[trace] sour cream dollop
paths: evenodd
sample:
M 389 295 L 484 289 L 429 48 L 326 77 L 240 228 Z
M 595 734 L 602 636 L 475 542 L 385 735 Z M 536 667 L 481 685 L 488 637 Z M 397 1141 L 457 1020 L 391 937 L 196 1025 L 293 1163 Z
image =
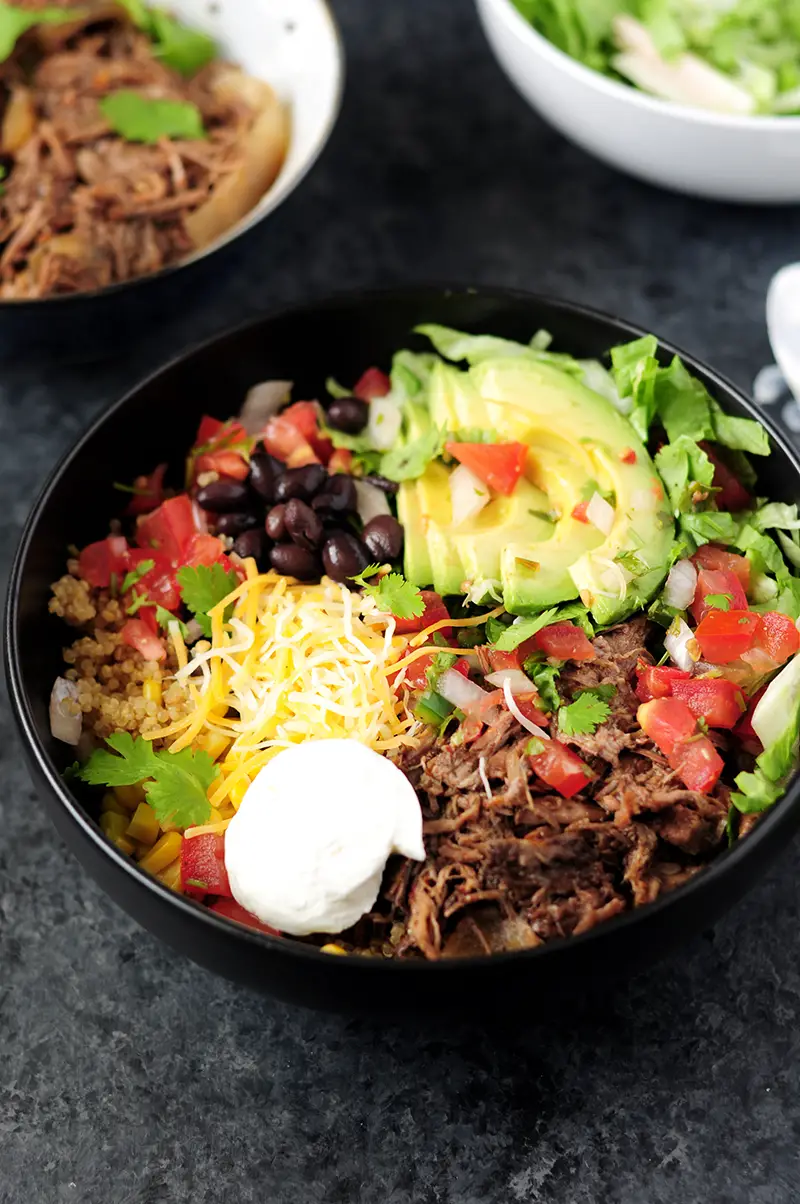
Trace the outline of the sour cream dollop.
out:
M 391 761 L 355 740 L 326 739 L 305 742 L 280 752 L 256 775 L 226 832 L 225 862 L 234 899 L 264 923 L 292 935 L 342 932 L 369 911 L 377 898 L 386 862 L 393 852 L 418 860 L 424 859 L 421 807 L 415 791 L 409 780 Z

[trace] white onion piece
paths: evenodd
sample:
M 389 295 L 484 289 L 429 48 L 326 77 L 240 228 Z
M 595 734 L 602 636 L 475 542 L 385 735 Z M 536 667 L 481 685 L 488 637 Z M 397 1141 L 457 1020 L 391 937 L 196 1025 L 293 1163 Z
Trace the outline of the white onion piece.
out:
M 688 646 L 690 642 L 695 640 L 694 633 L 682 619 L 676 618 L 668 630 L 664 640 L 665 647 L 669 654 L 672 661 L 683 671 L 692 672 L 695 666 L 695 659 L 691 654 Z
M 198 621 L 194 617 L 186 623 L 186 631 L 185 644 L 193 644 L 203 636 L 203 630 Z
M 503 691 L 508 708 L 511 713 L 523 727 L 533 735 L 541 739 L 550 740 L 549 734 L 530 720 L 521 712 L 514 699 L 508 680 L 506 679 L 503 684 Z
M 505 669 L 491 673 L 485 677 L 485 681 L 503 689 L 507 680 L 513 694 L 528 694 L 536 692 L 536 688 L 533 682 L 519 669 Z
M 365 526 L 372 519 L 379 516 L 392 515 L 385 492 L 373 485 L 361 481 L 356 478 L 352 478 L 355 486 L 357 498 L 357 508 L 359 516 Z
M 486 760 L 484 756 L 480 756 L 479 761 L 479 775 L 483 784 L 487 799 L 491 800 L 493 796 L 490 783 L 486 771 Z
M 688 558 L 676 562 L 671 568 L 666 581 L 664 596 L 665 604 L 680 610 L 686 610 L 691 604 L 695 595 L 697 579 L 697 571 L 695 566 Z
M 78 702 L 79 697 L 77 684 L 65 678 L 57 677 L 52 688 L 49 707 L 50 728 L 52 736 L 59 741 L 75 746 L 79 743 L 82 730 L 82 715 Z
M 369 413 L 367 431 L 370 442 L 376 450 L 386 451 L 393 447 L 397 440 L 401 428 L 402 416 L 401 408 L 396 401 L 387 397 L 373 399 L 369 405 Z
M 476 516 L 490 500 L 489 488 L 465 465 L 459 465 L 451 474 L 449 480 L 452 510 L 452 526 L 457 527 Z
M 208 533 L 208 524 L 205 517 L 205 513 L 202 508 L 198 505 L 196 501 L 192 501 L 192 513 L 196 531 L 203 533 Z
M 451 668 L 442 673 L 436 684 L 436 691 L 455 706 L 464 712 L 473 709 L 487 697 L 487 692 L 480 686 L 459 672 Z
M 249 390 L 239 414 L 239 420 L 249 435 L 255 435 L 262 431 L 268 419 L 274 416 L 290 400 L 293 381 L 270 380 L 258 383 Z
M 605 535 L 609 535 L 613 527 L 615 516 L 615 511 L 608 501 L 595 490 L 586 508 L 586 518 Z

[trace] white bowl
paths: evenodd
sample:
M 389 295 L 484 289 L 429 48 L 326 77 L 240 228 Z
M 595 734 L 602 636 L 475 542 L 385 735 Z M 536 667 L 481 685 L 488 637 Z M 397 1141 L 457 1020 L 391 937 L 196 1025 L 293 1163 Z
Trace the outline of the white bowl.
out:
M 315 161 L 327 141 L 338 117 L 343 88 L 344 53 L 336 24 L 326 0 L 169 0 L 168 9 L 183 22 L 210 35 L 216 41 L 221 57 L 243 68 L 247 73 L 270 84 L 291 111 L 291 129 L 288 153 L 276 180 L 253 209 L 212 243 L 182 260 L 176 268 L 205 256 L 231 241 L 266 217 L 294 190 Z
M 774 204 L 800 201 L 800 117 L 729 116 L 660 100 L 606 77 L 573 60 L 536 32 L 509 0 L 476 0 L 478 11 L 492 49 L 506 74 L 526 100 L 564 135 L 590 153 L 616 167 L 653 184 L 715 200 Z

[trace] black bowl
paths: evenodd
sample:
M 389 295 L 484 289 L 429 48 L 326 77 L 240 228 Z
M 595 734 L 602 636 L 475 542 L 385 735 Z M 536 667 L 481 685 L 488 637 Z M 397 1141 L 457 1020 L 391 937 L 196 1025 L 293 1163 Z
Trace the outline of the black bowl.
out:
M 65 637 L 62 624 L 47 614 L 49 584 L 62 574 L 67 545 L 101 538 L 120 501 L 110 482 L 131 479 L 158 459 L 169 459 L 179 468 L 202 411 L 224 416 L 234 413 L 252 382 L 271 377 L 295 380 L 298 396 L 318 396 L 328 375 L 351 381 L 369 363 L 386 364 L 396 348 L 416 344 L 410 328 L 424 320 L 524 340 L 541 326 L 553 332 L 555 347 L 583 357 L 599 357 L 611 346 L 643 332 L 580 306 L 504 290 L 409 289 L 345 296 L 261 318 L 185 354 L 139 386 L 100 418 L 53 472 L 25 527 L 12 571 L 6 617 L 6 654 L 11 698 L 34 779 L 61 836 L 107 893 L 138 921 L 197 962 L 248 986 L 308 1005 L 385 1012 L 490 1005 L 493 1000 L 552 1001 L 585 994 L 588 985 L 638 969 L 709 925 L 755 883 L 800 824 L 800 792 L 796 782 L 749 836 L 676 892 L 577 937 L 530 951 L 477 959 L 433 963 L 333 957 L 304 945 L 248 931 L 169 891 L 110 845 L 77 795 L 61 779 L 70 751 L 49 736 L 48 701 Z M 796 502 L 800 497 L 800 463 L 773 428 L 766 492 L 773 498 Z M 755 417 L 753 406 L 727 382 L 686 355 L 686 361 L 728 412 Z M 676 349 L 662 344 L 660 355 L 667 360 Z

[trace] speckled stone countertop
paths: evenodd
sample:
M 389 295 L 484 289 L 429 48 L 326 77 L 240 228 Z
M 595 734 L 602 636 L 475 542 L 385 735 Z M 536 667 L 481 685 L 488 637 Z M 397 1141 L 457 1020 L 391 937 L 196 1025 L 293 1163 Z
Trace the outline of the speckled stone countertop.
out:
M 410 1031 L 299 1011 L 246 994 L 173 955 L 119 912 L 66 855 L 34 796 L 3 701 L 0 814 L 0 1201 L 4 1204 L 311 1204 L 550 1204 L 787 1204 L 800 1198 L 800 942 L 798 924 L 798 845 L 727 919 L 675 959 L 622 988 L 590 1019 L 536 1022 L 522 1036 L 459 1028 Z M 296 195 L 252 237 L 239 261 L 220 259 L 218 288 L 122 359 L 79 371 L 41 363 L 5 372 L 0 381 L 0 478 L 4 572 L 29 503 L 56 458 L 100 408 L 166 355 L 263 307 L 342 287 L 426 279 L 509 284 L 564 295 L 618 312 L 673 339 L 745 385 L 769 357 L 762 318 L 765 287 L 774 268 L 797 255 L 800 212 L 718 207 L 653 191 L 593 162 L 545 127 L 513 92 L 491 58 L 468 0 L 337 0 L 350 66 L 343 116 L 324 157 Z

